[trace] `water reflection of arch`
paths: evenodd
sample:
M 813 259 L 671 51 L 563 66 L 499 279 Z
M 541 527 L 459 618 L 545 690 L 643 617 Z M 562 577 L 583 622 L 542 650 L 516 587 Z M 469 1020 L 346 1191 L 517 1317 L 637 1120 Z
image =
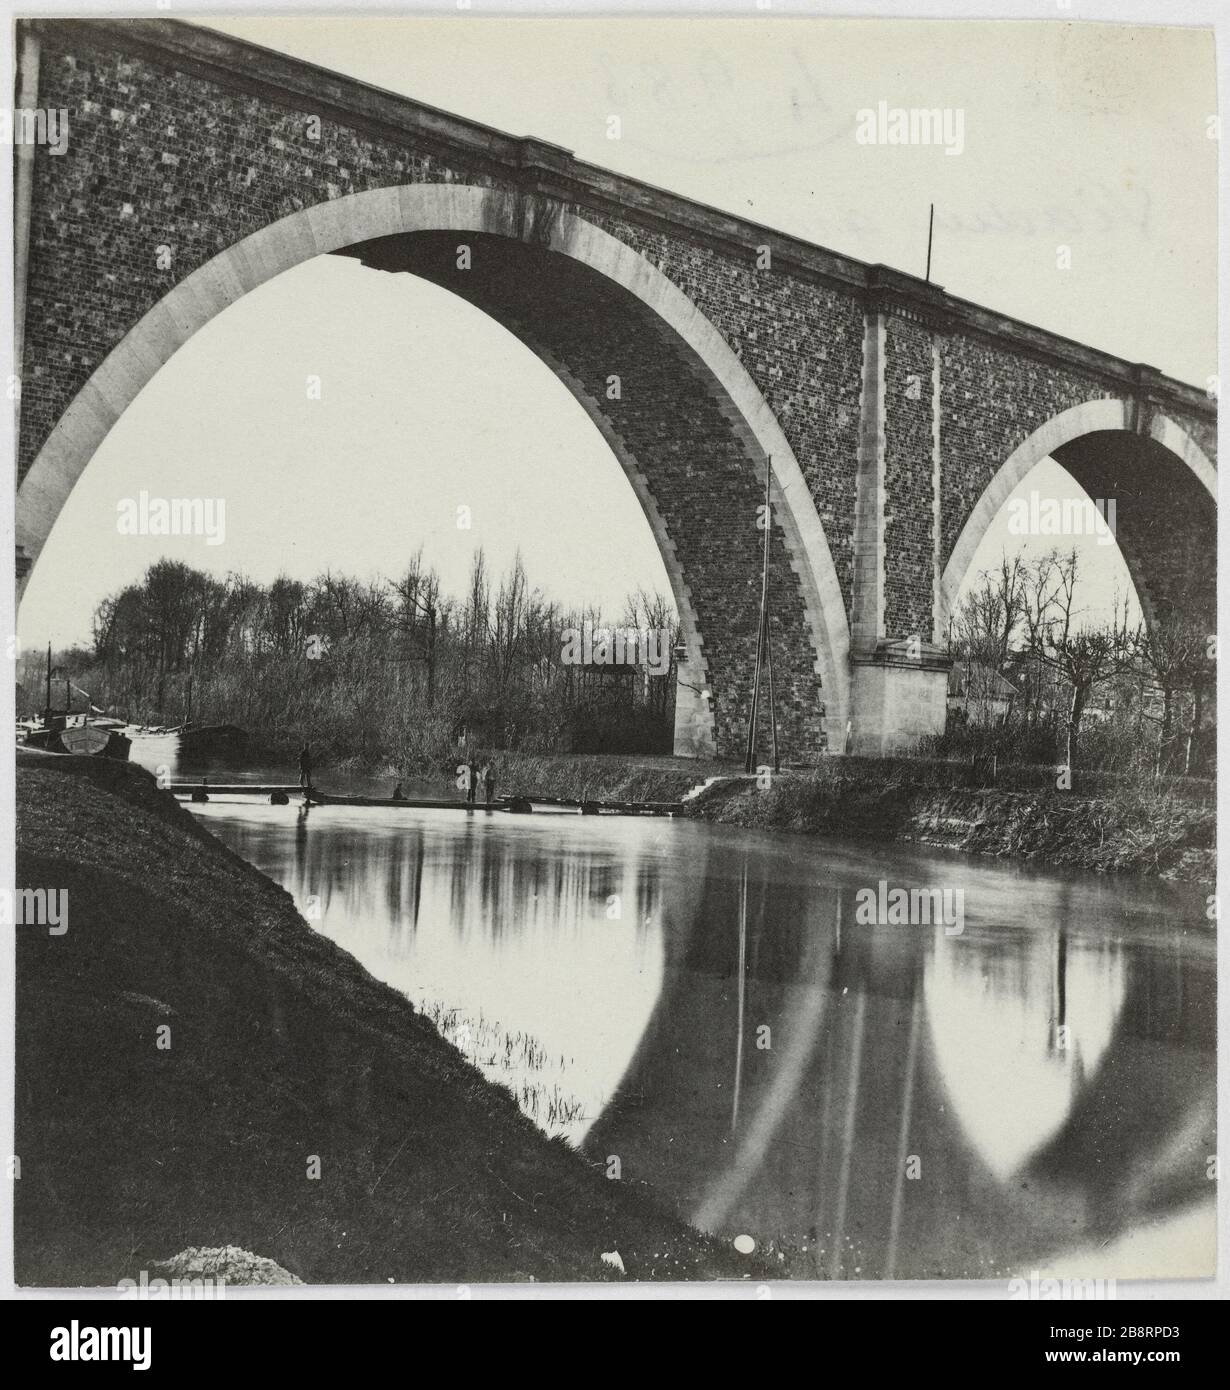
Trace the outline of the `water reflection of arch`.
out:
M 1215 1075 L 1212 1066 L 1184 1064 L 1192 1054 L 1213 1057 L 1216 1049 L 1216 984 L 1214 972 L 1184 969 L 1185 942 L 1173 952 L 1154 953 L 1155 968 L 1130 972 L 1127 997 L 1097 1074 L 1078 1098 L 1062 1131 L 1036 1154 L 1026 1169 L 1030 1180 L 1082 1193 L 1092 1234 L 1103 1236 L 1119 1231 L 1125 1210 L 1153 1215 L 1208 1196 L 1207 1157 L 1215 1151 L 1216 1115 Z
M 980 1145 L 979 1127 L 966 1124 L 929 1019 L 923 981 L 938 938 L 913 931 L 888 933 L 855 929 L 848 890 L 837 917 L 838 888 L 769 880 L 753 884 L 747 915 L 741 1093 L 736 1123 L 732 1091 L 737 1071 L 739 862 L 716 855 L 723 872 L 710 880 L 687 925 L 671 932 L 662 997 L 618 1093 L 588 1137 L 591 1155 L 620 1154 L 627 1176 L 649 1182 L 687 1217 L 716 1232 L 786 1236 L 789 1273 L 826 1277 L 991 1277 L 1012 1272 L 1095 1233 L 1102 1237 L 1206 1194 L 1203 1156 L 1212 1150 L 1212 971 L 1195 969 L 1185 947 L 1154 944 L 1126 956 L 1124 989 L 1107 995 L 1113 1016 L 1099 1021 L 1097 1065 L 1073 1082 L 1073 1098 L 1054 1133 L 1037 1132 L 1007 1172 Z M 1000 1085 L 979 1097 L 1006 1124 L 1019 1104 L 1009 1050 Z M 1070 963 L 1066 930 L 1052 935 L 1060 1000 Z M 750 1039 L 765 1020 L 774 1027 L 773 1052 L 758 1052 Z M 917 1181 L 904 1177 L 911 1156 L 922 1170 Z M 1088 997 L 1071 990 L 1068 1008 Z

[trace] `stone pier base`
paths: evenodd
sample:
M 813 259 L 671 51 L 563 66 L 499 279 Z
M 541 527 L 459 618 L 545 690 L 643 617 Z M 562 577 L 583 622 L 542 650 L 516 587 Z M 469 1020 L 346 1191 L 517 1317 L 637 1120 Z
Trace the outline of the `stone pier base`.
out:
M 911 752 L 924 735 L 943 733 L 946 720 L 948 676 L 952 660 L 943 649 L 915 640 L 881 642 L 873 654 L 854 657 L 852 671 L 852 716 L 847 751 L 857 755 L 880 756 Z
M 681 665 L 676 691 L 673 752 L 675 756 L 702 758 L 711 758 L 717 754 L 712 713 L 702 689 L 691 681 L 704 681 L 704 673 L 694 669 L 694 665 L 685 668 Z

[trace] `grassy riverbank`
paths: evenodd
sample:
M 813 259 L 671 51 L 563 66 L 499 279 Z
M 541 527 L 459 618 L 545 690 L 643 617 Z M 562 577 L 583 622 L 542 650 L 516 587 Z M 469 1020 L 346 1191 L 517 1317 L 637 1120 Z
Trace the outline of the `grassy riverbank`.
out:
M 1058 866 L 1157 876 L 1211 884 L 1215 873 L 1215 805 L 1127 781 L 1115 787 L 1104 777 L 1097 792 L 952 785 L 954 770 L 916 759 L 832 759 L 811 770 L 782 772 L 764 789 L 729 763 L 661 757 L 529 756 L 505 755 L 500 785 L 512 791 L 601 800 L 677 800 L 712 778 L 712 783 L 687 803 L 686 814 L 714 822 L 750 828 L 907 841 L 972 853 L 1043 861 Z
M 285 892 L 220 844 L 137 768 L 91 760 L 26 760 L 18 769 L 18 885 L 68 891 L 68 932 L 58 936 L 36 926 L 18 927 L 16 1127 L 22 1178 L 15 1185 L 16 1276 L 22 1284 L 111 1285 L 191 1247 L 239 1246 L 309 1282 L 585 1280 L 619 1277 L 601 1255 L 617 1250 L 631 1279 L 763 1275 L 751 1262 L 666 1215 L 631 1174 L 613 1182 L 561 1142 L 549 1141 L 522 1115 L 509 1092 L 486 1081 L 407 1001 L 302 920 Z
M 1056 790 L 1021 791 L 929 785 L 895 764 L 885 764 L 883 772 L 869 774 L 865 764 L 847 770 L 837 760 L 810 772 L 779 777 L 763 790 L 752 780 L 724 780 L 703 791 L 692 804 L 691 813 L 713 822 L 745 827 L 906 841 L 973 853 L 1040 861 L 1057 866 L 1153 875 L 1201 883 L 1214 881 L 1216 820 L 1215 807 L 1129 787 L 1092 797 Z

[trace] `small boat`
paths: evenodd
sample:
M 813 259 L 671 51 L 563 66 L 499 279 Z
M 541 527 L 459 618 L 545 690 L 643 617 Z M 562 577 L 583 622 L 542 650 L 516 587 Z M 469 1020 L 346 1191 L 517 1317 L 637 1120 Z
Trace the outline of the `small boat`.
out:
M 118 729 L 106 728 L 91 724 L 83 724 L 62 728 L 54 718 L 50 725 L 26 731 L 23 746 L 40 749 L 45 752 L 100 757 L 121 761 L 128 761 L 132 741 Z
M 66 753 L 109 758 L 120 761 L 128 761 L 131 749 L 131 740 L 118 729 L 87 724 L 73 728 L 66 729 L 60 733 L 59 740 Z
M 133 729 L 143 740 L 158 739 L 167 741 L 169 754 L 172 748 L 185 763 L 203 765 L 213 761 L 240 761 L 246 757 L 248 750 L 248 732 L 240 727 L 232 724 L 197 725 L 189 722 L 174 726 L 137 726 Z
M 18 739 L 23 746 L 51 753 L 99 757 L 128 762 L 132 741 L 122 731 L 121 721 L 104 716 L 93 703 L 88 693 L 64 678 L 65 703 L 62 711 L 53 708 L 53 672 L 50 642 L 47 649 L 46 700 L 41 720 L 25 720 L 18 723 Z M 86 709 L 82 715 L 74 714 L 71 708 L 73 691 L 85 696 Z M 97 722 L 91 723 L 91 717 L 97 711 Z
M 109 730 L 122 730 L 128 727 L 125 720 L 94 713 L 92 710 L 90 718 L 91 727 Z

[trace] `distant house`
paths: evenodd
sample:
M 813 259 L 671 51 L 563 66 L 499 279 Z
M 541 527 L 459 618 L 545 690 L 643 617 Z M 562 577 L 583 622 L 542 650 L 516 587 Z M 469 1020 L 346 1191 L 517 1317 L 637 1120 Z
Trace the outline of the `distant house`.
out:
M 1019 658 L 1011 672 L 1024 692 L 1031 689 L 1031 680 L 1036 683 L 1029 702 L 1039 719 L 1066 722 L 1072 704 L 1072 687 L 1056 672 L 1027 666 L 1028 657 Z M 1086 695 L 1082 716 L 1087 724 L 1104 724 L 1135 708 L 1138 697 L 1136 682 L 1120 677 L 1095 684 Z M 1153 715 L 1155 705 L 1160 712 L 1160 693 L 1148 686 L 1143 688 L 1144 708 L 1146 715 Z
M 963 662 L 958 660 L 949 672 L 947 702 L 949 717 L 976 724 L 1002 724 L 1008 716 L 1014 704 L 1020 697 L 1019 689 L 993 668 L 979 662 Z
M 1098 684 L 1089 693 L 1084 710 L 1084 719 L 1098 724 L 1108 722 L 1114 715 L 1117 703 L 1114 691 L 1104 684 Z

